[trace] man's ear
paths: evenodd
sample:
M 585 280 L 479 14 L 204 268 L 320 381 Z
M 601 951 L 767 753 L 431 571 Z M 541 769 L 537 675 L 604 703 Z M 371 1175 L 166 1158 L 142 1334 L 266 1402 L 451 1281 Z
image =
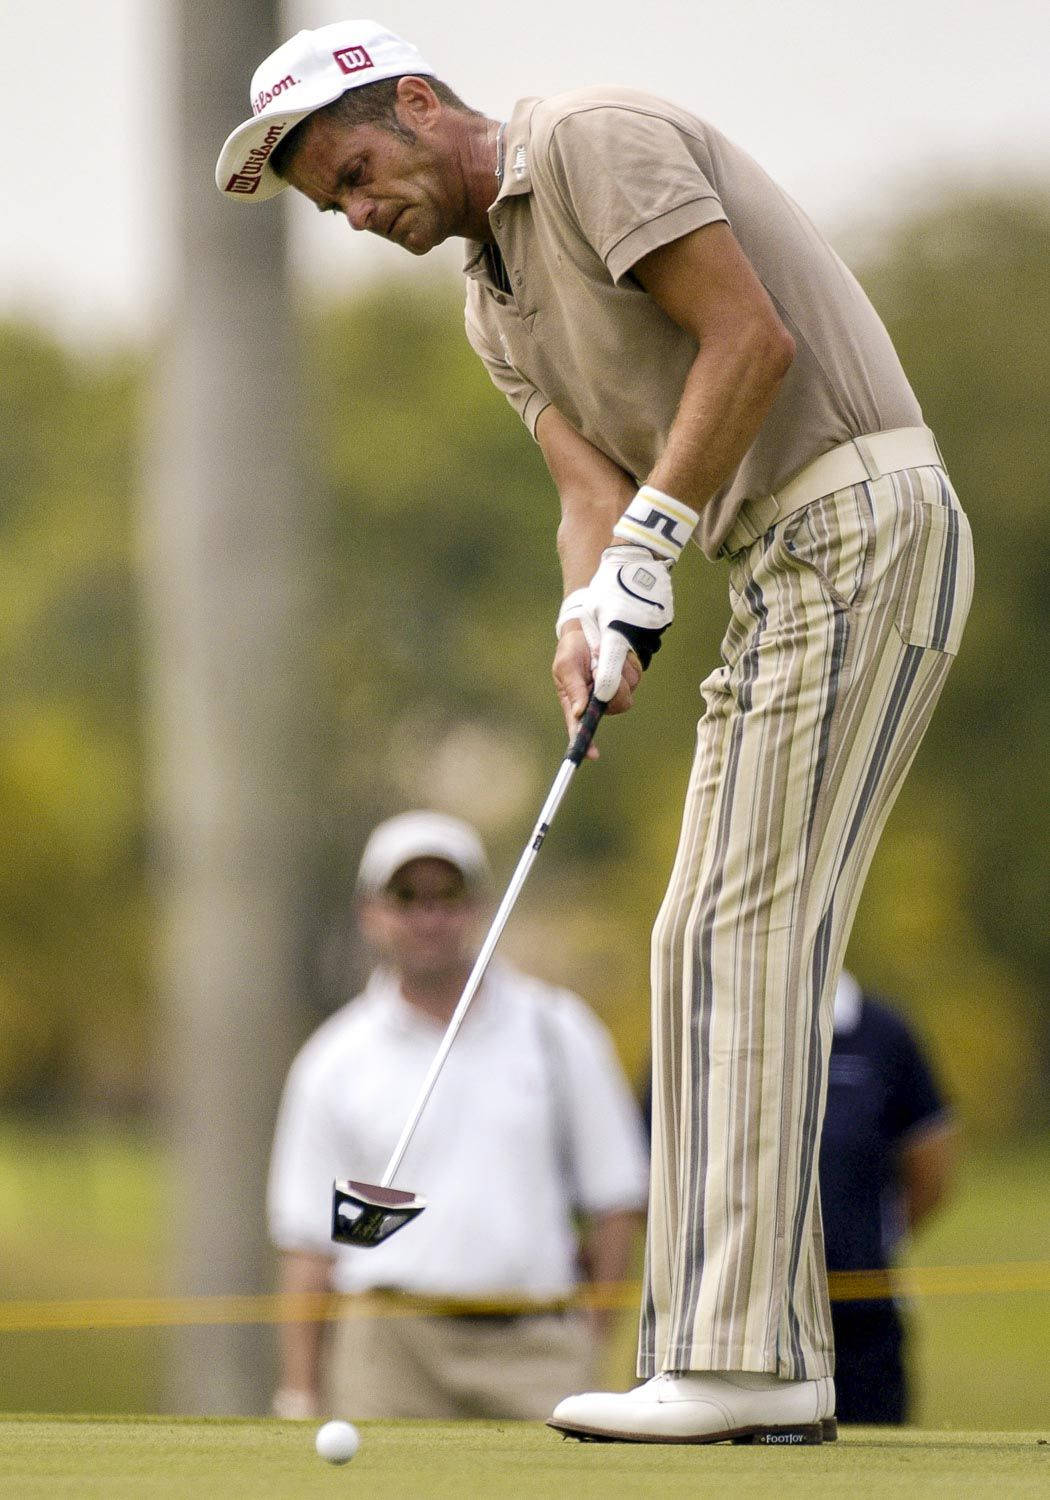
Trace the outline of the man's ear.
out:
M 424 128 L 441 114 L 443 106 L 426 78 L 418 75 L 405 75 L 398 80 L 395 109 L 400 123 L 407 128 L 414 130 Z

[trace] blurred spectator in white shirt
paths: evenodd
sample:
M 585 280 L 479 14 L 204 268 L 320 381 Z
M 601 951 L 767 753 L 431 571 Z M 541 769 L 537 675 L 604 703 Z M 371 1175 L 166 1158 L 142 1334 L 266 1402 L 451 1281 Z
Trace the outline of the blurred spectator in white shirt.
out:
M 380 961 L 362 993 L 325 1022 L 303 1047 L 289 1073 L 274 1140 L 268 1201 L 272 1239 L 282 1255 L 282 1291 L 360 1293 L 334 1323 L 294 1323 L 281 1328 L 281 1379 L 273 1410 L 285 1416 L 542 1418 L 567 1389 L 587 1388 L 607 1320 L 565 1309 L 582 1282 L 618 1283 L 626 1276 L 648 1190 L 643 1124 L 606 1030 L 579 998 L 498 962 L 492 963 L 445 1065 L 396 1180 L 428 1198 L 426 1212 L 386 1242 L 364 1249 L 331 1243 L 331 1189 L 336 1176 L 379 1181 L 472 967 L 489 868 L 479 838 L 470 825 L 433 813 L 413 811 L 378 826 L 365 848 L 358 877 L 359 927 Z

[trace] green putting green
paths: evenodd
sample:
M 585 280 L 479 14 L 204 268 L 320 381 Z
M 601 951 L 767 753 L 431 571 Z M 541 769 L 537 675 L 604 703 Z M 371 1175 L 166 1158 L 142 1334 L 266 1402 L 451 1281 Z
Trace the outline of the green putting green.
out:
M 0 1416 L 0 1494 L 26 1500 L 211 1500 L 306 1499 L 315 1496 L 389 1495 L 464 1500 L 572 1496 L 572 1500 L 721 1495 L 767 1497 L 928 1497 L 1042 1497 L 1050 1494 L 1050 1428 L 1044 1433 L 965 1433 L 859 1428 L 845 1430 L 839 1443 L 801 1449 L 572 1443 L 539 1424 L 507 1422 L 368 1422 L 360 1424 L 362 1442 L 357 1457 L 344 1466 L 329 1466 L 313 1452 L 315 1424 L 278 1421 Z

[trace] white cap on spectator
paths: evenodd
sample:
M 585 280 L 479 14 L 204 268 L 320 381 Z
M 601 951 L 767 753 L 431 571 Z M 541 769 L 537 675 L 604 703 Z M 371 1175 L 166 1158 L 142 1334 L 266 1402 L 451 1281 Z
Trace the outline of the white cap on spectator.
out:
M 422 858 L 437 858 L 447 862 L 459 870 L 468 886 L 477 887 L 487 883 L 491 871 L 478 833 L 468 824 L 454 817 L 427 811 L 412 811 L 391 818 L 378 826 L 367 841 L 361 860 L 357 880 L 358 889 L 362 894 L 373 895 L 385 889 L 397 871 L 410 861 Z
M 434 76 L 434 71 L 412 45 L 372 20 L 345 20 L 314 30 L 302 30 L 277 49 L 255 70 L 250 89 L 252 116 L 230 134 L 219 155 L 215 176 L 219 191 L 236 199 L 259 201 L 277 195 L 287 184 L 269 167 L 269 155 L 286 132 L 309 114 L 335 100 L 347 90 L 387 78 L 408 75 Z

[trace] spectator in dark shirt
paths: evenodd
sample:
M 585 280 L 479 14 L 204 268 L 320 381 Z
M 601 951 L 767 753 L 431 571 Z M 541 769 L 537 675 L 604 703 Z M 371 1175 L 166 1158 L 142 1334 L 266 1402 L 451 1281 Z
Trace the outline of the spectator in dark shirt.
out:
M 850 974 L 842 973 L 836 995 L 828 1095 L 820 1158 L 820 1181 L 827 1265 L 830 1273 L 889 1269 L 902 1238 L 914 1231 L 945 1198 L 956 1156 L 956 1129 L 928 1063 L 900 1015 L 862 990 Z M 889 1295 L 861 1300 L 851 1297 L 832 1302 L 836 1357 L 837 1416 L 842 1422 L 896 1424 L 909 1419 L 909 1394 L 905 1363 L 906 1328 L 897 1303 Z

